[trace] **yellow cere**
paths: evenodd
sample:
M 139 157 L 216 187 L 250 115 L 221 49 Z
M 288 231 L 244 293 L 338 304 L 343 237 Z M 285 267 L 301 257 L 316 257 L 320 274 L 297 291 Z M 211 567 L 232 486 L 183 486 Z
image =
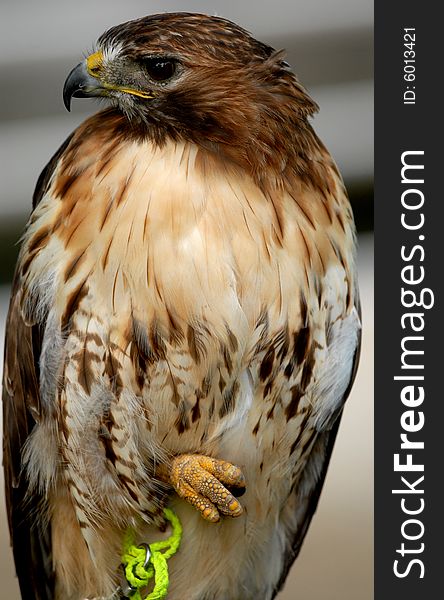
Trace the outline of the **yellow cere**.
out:
M 94 53 L 87 57 L 86 62 L 88 73 L 93 76 L 97 75 L 101 68 L 103 63 L 103 53 L 100 51 Z

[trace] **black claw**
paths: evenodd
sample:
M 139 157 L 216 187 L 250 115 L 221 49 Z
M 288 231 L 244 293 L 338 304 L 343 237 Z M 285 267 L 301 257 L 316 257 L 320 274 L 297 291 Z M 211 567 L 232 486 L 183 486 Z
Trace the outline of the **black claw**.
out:
M 225 486 L 230 493 L 237 498 L 238 498 L 244 495 L 246 491 L 246 487 L 244 486 L 231 486 L 225 485 Z

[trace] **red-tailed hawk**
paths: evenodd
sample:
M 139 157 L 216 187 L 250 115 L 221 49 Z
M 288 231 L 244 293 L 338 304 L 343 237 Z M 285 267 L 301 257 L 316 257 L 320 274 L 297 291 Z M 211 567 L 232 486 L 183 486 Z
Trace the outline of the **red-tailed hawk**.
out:
M 114 27 L 99 38 L 96 51 L 73 70 L 65 83 L 64 98 L 68 107 L 72 96 L 105 96 L 112 106 L 87 119 L 64 143 L 40 175 L 16 270 L 7 327 L 4 391 L 4 457 L 10 529 L 23 598 L 76 600 L 118 597 L 123 536 L 130 526 L 136 529 L 137 541 L 149 543 L 159 536 L 163 506 L 171 505 L 183 524 L 181 549 L 170 561 L 170 600 L 267 600 L 275 596 L 298 552 L 317 504 L 344 403 L 354 376 L 360 340 L 359 304 L 354 260 L 355 238 L 352 214 L 337 167 L 307 121 L 317 108 L 279 53 L 223 18 L 183 13 L 150 16 Z

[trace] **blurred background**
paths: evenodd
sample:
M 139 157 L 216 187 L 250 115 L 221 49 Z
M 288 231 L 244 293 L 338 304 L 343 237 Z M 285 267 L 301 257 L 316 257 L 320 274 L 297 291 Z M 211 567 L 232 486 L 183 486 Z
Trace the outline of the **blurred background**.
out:
M 262 41 L 287 50 L 287 59 L 321 109 L 314 121 L 314 127 L 335 158 L 346 182 L 355 215 L 359 237 L 358 263 L 363 310 L 363 347 L 357 379 L 346 408 L 320 504 L 298 560 L 293 567 L 279 600 L 370 600 L 373 595 L 373 226 L 373 2 L 369 0 L 271 0 L 177 1 L 123 0 L 119 2 L 80 0 L 75 2 L 62 0 L 1 0 L 0 50 L 0 194 L 0 356 L 2 351 L 9 289 L 18 248 L 17 244 L 30 210 L 32 192 L 40 171 L 68 134 L 89 114 L 98 110 L 92 101 L 74 101 L 72 113 L 65 112 L 62 101 L 62 87 L 68 72 L 91 49 L 98 36 L 106 29 L 121 22 L 156 12 L 185 11 L 215 14 L 234 20 Z M 18 586 L 15 581 L 2 497 L 0 504 L 0 595 L 11 600 L 19 600 Z

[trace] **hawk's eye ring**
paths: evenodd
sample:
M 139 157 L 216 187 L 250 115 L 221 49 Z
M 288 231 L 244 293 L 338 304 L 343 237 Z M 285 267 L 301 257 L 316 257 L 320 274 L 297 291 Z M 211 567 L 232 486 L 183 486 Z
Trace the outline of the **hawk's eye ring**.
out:
M 158 82 L 165 81 L 171 78 L 174 74 L 176 70 L 176 62 L 174 59 L 157 57 L 158 58 L 153 58 L 145 59 L 144 62 L 145 67 L 151 79 Z

